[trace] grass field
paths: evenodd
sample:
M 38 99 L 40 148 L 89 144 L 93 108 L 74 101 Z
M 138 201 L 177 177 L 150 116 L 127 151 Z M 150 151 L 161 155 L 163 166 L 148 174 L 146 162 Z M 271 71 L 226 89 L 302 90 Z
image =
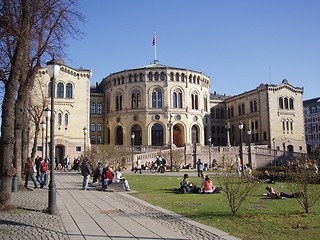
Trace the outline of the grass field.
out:
M 320 200 L 310 209 L 310 213 L 306 214 L 295 199 L 272 199 L 262 195 L 266 192 L 265 188 L 268 184 L 259 183 L 254 192 L 248 198 L 239 209 L 236 216 L 232 216 L 226 197 L 226 193 L 214 194 L 182 194 L 172 191 L 173 188 L 179 187 L 182 177 L 151 175 L 126 175 L 132 189 L 137 191 L 133 195 L 150 203 L 180 214 L 191 219 L 227 232 L 239 238 L 256 240 L 263 239 L 320 239 Z M 272 186 L 280 191 L 285 191 L 290 192 L 287 188 L 285 183 L 277 183 Z M 195 185 L 200 184 L 200 179 L 196 177 L 190 179 Z M 213 178 L 214 185 L 218 185 L 217 179 Z M 317 188 L 320 195 L 320 187 L 318 184 Z

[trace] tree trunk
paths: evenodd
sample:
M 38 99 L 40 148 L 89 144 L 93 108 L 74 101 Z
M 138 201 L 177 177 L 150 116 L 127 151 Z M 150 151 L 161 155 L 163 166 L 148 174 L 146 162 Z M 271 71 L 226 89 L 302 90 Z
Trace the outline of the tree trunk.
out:
M 0 159 L 0 173 L 1 179 L 0 202 L 0 210 L 3 210 L 11 205 L 11 194 L 12 176 L 16 174 L 16 170 L 13 167 L 13 160 L 14 156 L 13 152 L 14 146 L 14 133 L 15 111 L 15 102 L 17 91 L 18 84 L 22 69 L 25 54 L 25 50 L 28 45 L 28 41 L 27 36 L 23 35 L 23 31 L 26 29 L 29 29 L 28 0 L 26 0 L 21 3 L 22 4 L 21 8 L 22 12 L 21 24 L 19 30 L 20 35 L 17 39 L 17 43 L 14 52 L 13 58 L 11 64 L 11 70 L 7 81 L 5 87 L 5 92 L 2 107 L 2 115 L 1 138 L 2 149 Z

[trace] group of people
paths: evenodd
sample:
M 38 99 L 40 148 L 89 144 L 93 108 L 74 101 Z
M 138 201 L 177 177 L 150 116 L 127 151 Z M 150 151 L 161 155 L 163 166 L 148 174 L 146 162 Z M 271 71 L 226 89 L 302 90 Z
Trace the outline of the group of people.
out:
M 42 189 L 46 184 L 47 180 L 47 174 L 46 176 L 47 168 L 47 164 L 46 160 L 41 157 L 37 157 L 33 163 L 33 161 L 31 157 L 28 157 L 26 162 L 25 165 L 25 185 L 23 185 L 27 188 L 28 187 L 28 183 L 29 177 L 30 177 L 34 184 L 34 188 L 38 188 L 37 181 Z M 36 178 L 34 177 L 34 173 L 36 173 Z
M 93 176 L 93 180 L 92 184 L 96 184 L 101 182 L 103 190 L 107 190 L 109 185 L 113 183 L 123 183 L 126 191 L 130 191 L 130 187 L 128 182 L 125 177 L 122 176 L 123 172 L 123 167 L 119 167 L 115 172 L 113 166 L 109 166 L 107 165 L 103 168 L 101 163 L 99 162 Z M 83 183 L 82 188 L 83 190 L 87 190 L 88 188 L 90 176 L 92 175 L 92 171 L 89 163 L 89 159 L 88 158 L 84 158 L 83 162 L 81 164 L 81 173 L 83 176 Z
M 222 192 L 222 188 L 218 187 L 215 186 L 209 176 L 204 174 L 202 172 L 200 176 L 201 180 L 200 186 L 197 186 L 193 184 L 193 183 L 189 181 L 189 177 L 188 174 L 184 174 L 184 176 L 182 182 L 180 183 L 181 187 L 180 189 L 182 193 L 188 193 L 186 192 L 197 193 L 204 193 L 208 194 L 215 193 L 220 193 Z

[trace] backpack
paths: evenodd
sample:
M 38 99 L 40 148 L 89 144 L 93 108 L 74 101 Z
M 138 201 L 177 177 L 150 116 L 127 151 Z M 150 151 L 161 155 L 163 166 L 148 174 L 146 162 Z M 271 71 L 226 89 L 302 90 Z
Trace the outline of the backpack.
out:
M 41 162 L 41 172 L 46 172 L 47 170 L 47 166 L 45 162 Z

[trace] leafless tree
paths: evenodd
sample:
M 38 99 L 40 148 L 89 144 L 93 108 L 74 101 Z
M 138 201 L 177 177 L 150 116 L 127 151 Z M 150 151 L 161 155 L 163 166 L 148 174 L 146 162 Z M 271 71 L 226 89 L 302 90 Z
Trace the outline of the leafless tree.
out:
M 29 127 L 27 119 L 28 97 L 33 86 L 34 78 L 40 67 L 43 59 L 47 59 L 53 53 L 63 54 L 62 48 L 65 39 L 68 35 L 77 36 L 81 33 L 75 26 L 76 21 L 83 19 L 81 14 L 76 10 L 76 6 L 74 0 L 1 0 L 0 6 L 0 79 L 4 84 L 4 98 L 2 106 L 2 112 L 0 164 L 0 173 L 2 186 L 0 194 L 0 209 L 5 208 L 11 204 L 10 200 L 11 178 L 16 172 L 21 170 L 21 160 L 25 158 L 27 141 L 26 133 Z

